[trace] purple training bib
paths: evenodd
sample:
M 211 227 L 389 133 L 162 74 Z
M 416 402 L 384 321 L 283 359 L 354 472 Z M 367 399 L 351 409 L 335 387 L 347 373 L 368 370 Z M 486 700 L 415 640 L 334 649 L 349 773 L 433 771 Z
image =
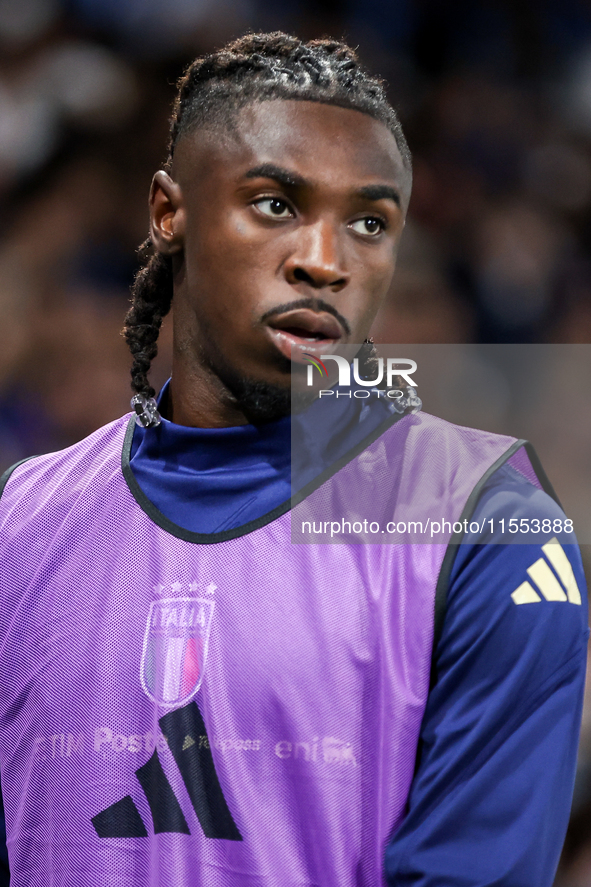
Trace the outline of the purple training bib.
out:
M 12 887 L 111 885 L 119 887 L 371 887 L 382 884 L 384 847 L 404 815 L 429 686 L 436 588 L 446 545 L 292 544 L 290 512 L 210 540 L 172 527 L 132 494 L 120 461 L 129 417 L 124 417 L 67 450 L 31 460 L 13 470 L 0 501 L 0 675 L 0 759 Z M 497 463 L 518 451 L 513 439 L 461 428 L 422 414 L 401 418 L 311 495 L 335 502 L 353 488 L 366 489 L 380 515 L 409 499 L 417 515 L 436 504 L 439 512 L 457 520 L 477 483 Z M 524 473 L 532 470 L 522 450 L 518 450 Z

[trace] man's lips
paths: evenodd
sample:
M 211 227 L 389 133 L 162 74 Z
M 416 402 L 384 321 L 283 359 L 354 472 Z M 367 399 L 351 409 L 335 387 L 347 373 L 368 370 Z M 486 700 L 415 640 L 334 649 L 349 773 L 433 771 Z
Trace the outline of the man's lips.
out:
M 271 339 L 276 346 L 288 359 L 304 363 L 304 351 L 317 357 L 342 339 L 344 331 L 338 320 L 326 312 L 318 313 L 308 309 L 297 309 L 271 318 L 266 325 Z

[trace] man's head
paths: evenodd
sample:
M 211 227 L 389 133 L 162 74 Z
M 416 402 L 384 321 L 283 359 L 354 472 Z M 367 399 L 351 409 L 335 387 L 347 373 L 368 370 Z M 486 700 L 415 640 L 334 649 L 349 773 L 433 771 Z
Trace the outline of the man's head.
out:
M 135 281 L 133 303 L 124 329 L 134 357 L 133 390 L 153 395 L 146 378 L 161 322 L 174 297 L 173 407 L 175 421 L 198 424 L 226 424 L 269 419 L 288 411 L 292 345 L 307 350 L 364 339 L 391 279 L 410 191 L 410 155 L 396 117 L 379 83 L 360 68 L 353 51 L 331 40 L 306 43 L 282 34 L 245 36 L 216 54 L 194 62 L 180 81 L 166 167 L 154 177 L 151 194 L 151 235 L 144 247 L 145 264 Z

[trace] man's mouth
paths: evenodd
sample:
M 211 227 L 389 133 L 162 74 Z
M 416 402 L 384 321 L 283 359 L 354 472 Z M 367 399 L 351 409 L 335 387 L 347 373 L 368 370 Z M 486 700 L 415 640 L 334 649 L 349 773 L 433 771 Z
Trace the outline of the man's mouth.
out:
M 344 337 L 344 329 L 336 318 L 325 312 L 318 313 L 308 309 L 298 309 L 273 317 L 268 321 L 267 328 L 270 338 L 275 345 L 288 359 L 301 363 L 305 362 L 304 352 L 317 357 L 331 349 Z

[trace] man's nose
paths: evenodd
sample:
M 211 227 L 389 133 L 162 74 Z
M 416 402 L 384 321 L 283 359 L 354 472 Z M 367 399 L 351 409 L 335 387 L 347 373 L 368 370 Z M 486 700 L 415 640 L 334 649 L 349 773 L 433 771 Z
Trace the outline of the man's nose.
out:
M 315 289 L 327 288 L 334 292 L 338 292 L 346 286 L 350 278 L 344 258 L 344 245 L 341 240 L 342 234 L 328 221 L 320 221 L 314 224 L 302 226 L 298 232 L 298 240 L 292 253 L 285 263 L 284 270 L 287 281 L 292 284 L 304 283 Z

